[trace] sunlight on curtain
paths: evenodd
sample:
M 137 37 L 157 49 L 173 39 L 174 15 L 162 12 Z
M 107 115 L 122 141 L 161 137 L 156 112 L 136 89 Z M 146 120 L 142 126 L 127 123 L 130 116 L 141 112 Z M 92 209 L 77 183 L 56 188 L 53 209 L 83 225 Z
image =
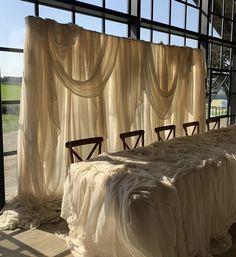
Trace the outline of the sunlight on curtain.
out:
M 71 24 L 59 24 L 54 21 L 29 16 L 26 20 L 27 27 L 24 52 L 25 64 L 21 103 L 18 155 L 18 177 L 19 181 L 18 198 L 0 218 L 0 228 L 23 226 L 37 227 L 42 222 L 58 220 L 60 213 L 60 206 L 63 190 L 63 185 L 67 172 L 69 157 L 64 145 L 66 141 L 84 137 L 101 136 L 105 137 L 104 151 L 112 152 L 122 149 L 119 134 L 132 128 L 145 129 L 146 144 L 155 141 L 154 127 L 165 124 L 176 123 L 178 136 L 182 134 L 182 122 L 199 119 L 203 129 L 205 122 L 204 118 L 205 108 L 204 103 L 205 99 L 204 91 L 205 69 L 204 59 L 201 50 L 181 47 L 157 45 L 131 39 L 124 39 L 88 31 Z

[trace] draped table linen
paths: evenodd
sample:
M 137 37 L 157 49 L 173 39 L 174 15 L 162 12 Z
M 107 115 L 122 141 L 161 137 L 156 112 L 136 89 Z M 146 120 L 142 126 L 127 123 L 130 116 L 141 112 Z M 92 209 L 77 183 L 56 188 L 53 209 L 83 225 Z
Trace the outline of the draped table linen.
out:
M 157 142 L 145 147 L 109 154 L 103 154 L 93 160 L 72 164 L 64 186 L 64 191 L 61 216 L 66 219 L 70 230 L 67 240 L 72 252 L 75 256 L 106 257 L 177 257 L 212 256 L 211 254 L 226 252 L 231 246 L 231 238 L 227 231 L 236 218 L 236 125 L 189 137 L 181 137 L 163 142 Z

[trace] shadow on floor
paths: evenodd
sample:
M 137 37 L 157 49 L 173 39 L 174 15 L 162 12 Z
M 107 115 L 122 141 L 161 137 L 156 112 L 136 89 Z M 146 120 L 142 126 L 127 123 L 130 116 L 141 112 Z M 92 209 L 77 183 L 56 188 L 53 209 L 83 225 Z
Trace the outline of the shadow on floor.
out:
M 56 224 L 46 224 L 42 225 L 39 229 L 31 230 L 26 230 L 20 229 L 5 231 L 0 231 L 0 256 L 3 257 L 71 257 L 73 256 L 68 248 L 65 241 L 54 235 L 58 232 L 64 231 L 64 233 L 68 232 L 68 228 L 66 222 L 62 220 L 62 221 Z

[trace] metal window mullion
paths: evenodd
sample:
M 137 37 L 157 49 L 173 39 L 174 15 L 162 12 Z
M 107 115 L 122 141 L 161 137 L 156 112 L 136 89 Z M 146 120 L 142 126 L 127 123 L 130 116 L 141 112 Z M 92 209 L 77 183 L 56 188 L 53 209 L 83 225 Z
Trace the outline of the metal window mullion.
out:
M 186 2 L 182 0 L 175 0 L 175 1 L 186 5 L 192 7 L 196 9 L 199 9 L 199 6 Z M 201 2 L 201 1 L 200 0 L 200 2 Z
M 7 100 L 5 101 L 1 101 L 1 103 L 6 105 L 11 104 L 11 105 L 14 104 L 20 104 L 20 100 Z
M 76 13 L 74 9 L 74 7 L 71 13 L 71 17 L 73 25 L 74 24 L 76 24 Z
M 129 34 L 128 32 L 129 37 L 135 38 L 136 39 L 140 39 L 140 29 L 141 11 L 141 0 L 130 0 L 129 3 L 129 15 L 132 16 L 132 19 L 129 20 Z M 134 18 L 135 16 L 135 20 Z
M 209 90 L 208 105 L 208 118 L 212 117 L 211 116 L 211 100 L 212 84 L 212 70 L 210 69 L 207 70 L 210 71 L 209 82 Z M 210 65 L 209 65 L 211 68 L 212 64 L 212 49 L 213 47 L 211 42 L 210 49 Z
M 2 113 L 1 96 L 1 70 L 0 73 L 0 209 L 2 209 L 5 204 L 5 188 L 4 171 L 4 165 L 3 148 L 3 137 L 2 120 Z
M 106 18 L 102 17 L 102 33 L 105 33 L 105 29 L 106 25 L 105 19 Z M 106 0 L 103 0 L 102 5 L 103 8 L 105 8 L 106 2 Z
M 235 98 L 232 97 L 236 91 L 236 74 L 234 70 L 236 69 L 236 49 L 234 48 L 232 48 L 231 55 L 231 64 L 233 64 L 231 67 L 231 79 L 230 84 L 229 95 L 228 106 L 232 107 L 231 108 L 231 113 L 229 114 L 235 114 L 236 110 L 236 103 Z M 236 42 L 236 29 L 235 24 L 234 25 L 233 23 L 232 39 L 232 43 L 235 42 Z M 233 18 L 234 23 L 236 22 L 236 16 L 234 10 L 235 6 L 235 2 L 234 0 L 233 8 L 232 12 Z M 235 115 L 234 117 L 230 117 L 230 122 L 231 124 L 235 122 Z
M 154 13 L 154 2 L 153 4 L 154 0 L 151 0 L 151 21 L 153 21 Z M 150 41 L 153 42 L 153 28 L 151 28 L 151 30 Z
M 212 85 L 211 80 L 212 82 L 212 73 L 210 70 L 209 83 L 209 87 L 208 102 L 208 118 L 212 117 L 211 116 L 211 99 Z
M 172 0 L 169 0 L 169 26 L 171 26 L 171 21 L 172 7 Z M 169 35 L 168 42 L 169 40 L 168 44 L 172 43 L 171 42 L 171 35 L 169 32 Z
M 212 24 L 211 30 L 211 34 L 209 35 L 213 36 L 214 22 L 214 10 L 215 0 L 212 0 L 212 3 L 211 0 L 210 0 L 211 4 L 210 12 L 209 13 L 211 20 L 211 26 Z
M 2 47 L 0 47 L 0 51 L 9 52 L 19 53 L 23 53 L 23 49 L 17 48 Z
M 187 30 L 187 3 L 185 3 L 185 16 L 184 29 Z M 186 36 L 184 36 L 184 46 L 186 46 Z
M 229 91 L 231 91 L 231 82 L 233 77 L 232 76 L 232 72 L 230 72 L 230 87 L 228 93 L 227 100 L 228 98 L 227 105 L 227 113 L 228 117 L 230 114 L 229 110 L 231 99 L 231 94 L 233 94 Z
M 16 155 L 17 154 L 17 150 L 12 150 L 14 151 L 3 152 L 3 155 L 4 157 Z
M 38 17 L 39 17 L 39 5 L 37 1 L 36 1 L 34 5 L 35 16 Z
M 202 5 L 202 1 L 200 0 L 200 6 L 198 10 L 199 10 L 199 14 L 198 29 L 198 33 L 200 33 L 201 35 L 202 31 L 202 24 L 203 24 L 202 20 L 203 12 Z M 208 35 L 209 20 L 209 16 L 207 19 L 207 33 Z M 198 37 L 198 48 L 200 48 L 200 41 Z M 207 48 L 206 50 L 206 58 L 207 56 Z
M 234 37 L 234 31 L 236 28 L 235 29 L 236 18 L 234 12 L 234 11 L 236 7 L 236 2 L 234 1 L 233 0 L 232 9 L 232 17 L 231 17 L 233 21 L 232 23 L 231 32 L 231 41 L 234 42 L 235 42 L 236 39 Z

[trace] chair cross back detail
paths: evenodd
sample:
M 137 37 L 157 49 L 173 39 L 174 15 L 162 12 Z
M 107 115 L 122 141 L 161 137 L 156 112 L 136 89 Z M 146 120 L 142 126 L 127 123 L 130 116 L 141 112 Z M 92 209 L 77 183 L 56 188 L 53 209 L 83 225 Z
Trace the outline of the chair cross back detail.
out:
M 133 148 L 137 148 L 138 145 L 141 141 L 141 146 L 144 146 L 144 132 L 145 134 L 144 130 L 138 130 L 134 131 L 126 132 L 120 134 L 120 137 L 123 143 L 123 148 L 124 150 L 131 149 L 131 148 L 128 144 L 126 140 L 128 138 L 133 137 L 137 137 L 137 139 Z
M 161 136 L 161 132 L 169 131 L 168 136 L 167 134 L 166 140 L 169 140 L 171 135 L 172 135 L 172 138 L 176 137 L 175 136 L 176 130 L 176 126 L 174 125 L 167 125 L 165 126 L 156 127 L 155 130 L 155 131 L 158 137 L 158 141 L 161 142 L 159 141 L 164 141 L 164 140 Z
M 195 132 L 198 133 L 199 133 L 199 123 L 198 121 L 194 121 L 192 122 L 188 122 L 183 124 L 183 126 L 186 136 L 189 136 L 188 132 L 188 128 L 192 128 L 190 136 L 191 134 L 192 136 Z
M 220 127 L 220 118 L 218 117 L 213 117 L 206 120 L 207 127 L 207 131 L 212 130 L 219 129 Z M 212 127 L 210 127 L 210 124 L 212 124 Z
M 77 140 L 66 142 L 65 146 L 69 149 L 70 153 L 71 164 L 72 163 L 74 163 L 74 155 L 79 161 L 83 161 L 82 157 L 72 148 L 74 147 L 86 145 L 93 145 L 93 146 L 86 159 L 86 160 L 90 159 L 93 154 L 97 148 L 98 150 L 98 154 L 102 153 L 101 152 L 102 145 L 103 139 L 103 137 L 93 137 L 91 138 L 79 139 Z

